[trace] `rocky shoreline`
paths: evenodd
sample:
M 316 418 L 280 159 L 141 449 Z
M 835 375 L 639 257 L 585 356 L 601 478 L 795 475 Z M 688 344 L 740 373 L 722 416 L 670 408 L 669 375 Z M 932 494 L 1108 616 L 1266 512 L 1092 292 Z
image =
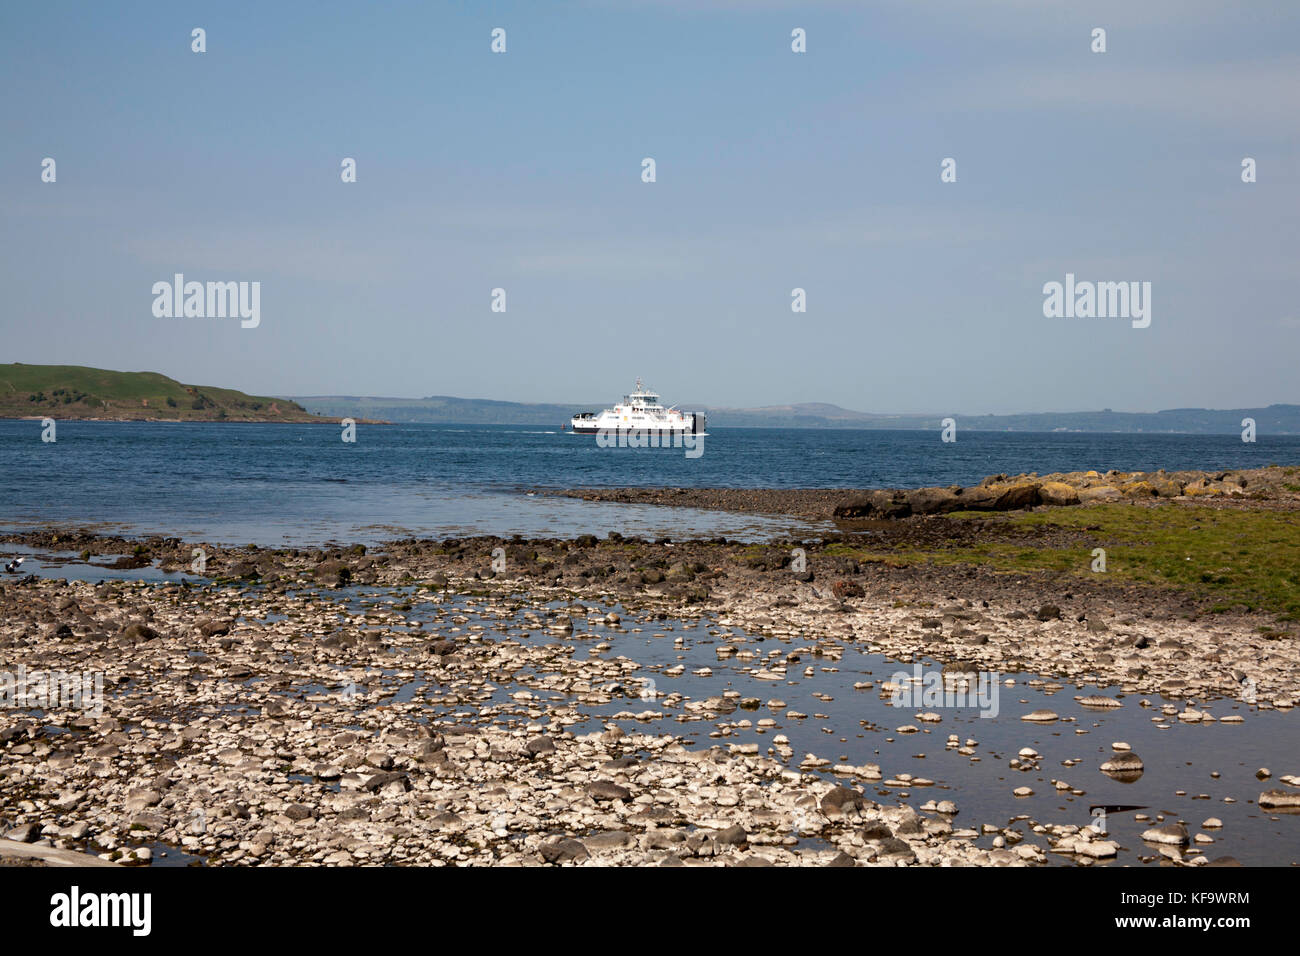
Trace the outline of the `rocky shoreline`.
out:
M 977 567 L 863 565 L 834 553 L 835 539 L 759 546 L 727 541 L 499 539 L 400 540 L 378 550 L 229 548 L 165 538 L 135 540 L 64 528 L 3 536 L 8 543 L 88 558 L 115 555 L 115 566 L 187 571 L 196 547 L 205 554 L 207 582 L 89 582 L 15 576 L 0 579 L 0 666 L 104 673 L 107 698 L 103 714 L 0 712 L 0 802 L 9 839 L 93 852 L 122 863 L 149 863 L 155 844 L 217 864 L 600 864 L 1013 865 L 1043 862 L 1054 851 L 1084 862 L 1113 855 L 1114 848 L 1078 826 L 1045 825 L 1036 841 L 1000 821 L 957 823 L 952 803 L 892 806 L 870 799 L 883 768 L 792 752 L 779 728 L 793 716 L 777 698 L 744 700 L 733 691 L 695 699 L 672 689 L 672 673 L 619 655 L 619 636 L 707 616 L 746 633 L 718 647 L 778 680 L 796 680 L 810 660 L 833 664 L 852 646 L 906 661 L 923 654 L 953 671 L 1027 672 L 1114 686 L 1179 705 L 1183 719 L 1210 719 L 1207 702 L 1237 698 L 1249 678 L 1262 708 L 1292 708 L 1300 685 L 1300 639 L 1286 630 L 1262 638 L 1259 615 L 1204 615 L 1197 601 L 1180 592 L 1045 573 L 999 574 Z M 715 747 L 641 723 L 647 716 L 714 725 Z M 771 746 L 726 744 L 732 729 L 751 712 L 768 721 Z M 630 732 L 611 720 L 577 733 L 593 707 L 623 698 Z M 937 516 L 892 522 L 907 535 L 953 534 Z M 640 679 L 652 672 L 662 686 L 647 699 Z M 1178 862 L 1208 862 L 1193 850 Z M 992 848 L 973 844 L 990 832 Z
M 1009 511 L 1037 507 L 1128 501 L 1140 503 L 1173 499 L 1215 501 L 1283 502 L 1300 507 L 1300 468 L 1273 467 L 1224 471 L 1197 470 L 1166 472 L 1081 471 L 1049 474 L 993 475 L 973 486 L 928 487 L 913 489 L 858 489 L 638 488 L 531 489 L 534 493 L 559 495 L 587 500 L 661 505 L 781 515 L 823 520 L 892 519 L 966 511 Z

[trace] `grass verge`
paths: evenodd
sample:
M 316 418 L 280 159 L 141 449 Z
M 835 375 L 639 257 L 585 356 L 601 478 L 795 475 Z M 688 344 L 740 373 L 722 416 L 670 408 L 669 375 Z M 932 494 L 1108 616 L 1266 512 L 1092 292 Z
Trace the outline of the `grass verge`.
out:
M 839 544 L 828 547 L 828 553 L 851 556 L 862 562 L 960 564 L 979 564 L 1010 572 L 1043 570 L 1093 576 L 1094 548 L 1105 549 L 1106 574 L 1119 579 L 1180 588 L 1212 601 L 1211 611 L 1241 610 L 1274 613 L 1284 620 L 1300 620 L 1300 512 L 1235 508 L 1176 503 L 1150 507 L 1113 503 L 991 516 L 986 513 L 958 512 L 947 516 L 954 523 L 974 518 L 989 522 L 987 540 L 962 535 L 932 549 L 913 546 L 858 548 Z

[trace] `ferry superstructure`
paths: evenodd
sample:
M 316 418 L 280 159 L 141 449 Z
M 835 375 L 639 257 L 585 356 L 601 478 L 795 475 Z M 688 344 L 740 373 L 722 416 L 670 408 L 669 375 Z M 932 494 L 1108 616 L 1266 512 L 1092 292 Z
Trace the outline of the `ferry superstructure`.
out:
M 601 432 L 632 431 L 663 434 L 700 435 L 705 434 L 706 416 L 702 413 L 683 412 L 674 406 L 666 407 L 661 403 L 659 395 L 643 385 L 638 377 L 633 391 L 623 396 L 622 401 L 614 406 L 599 413 L 583 413 L 573 416 L 570 429 L 576 434 L 596 434 Z

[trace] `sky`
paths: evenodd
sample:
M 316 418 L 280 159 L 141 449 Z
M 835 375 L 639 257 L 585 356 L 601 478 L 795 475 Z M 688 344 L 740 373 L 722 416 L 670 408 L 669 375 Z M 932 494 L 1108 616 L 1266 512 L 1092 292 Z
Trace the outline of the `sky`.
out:
M 186 382 L 277 395 L 455 396 L 523 401 L 615 401 L 639 375 L 668 401 L 738 407 L 824 401 L 867 412 L 973 414 L 1097 409 L 1230 408 L 1300 402 L 1300 149 L 1300 3 L 1286 2 L 917 0 L 614 0 L 376 3 L 47 3 L 0 6 L 0 360 L 158 371 Z M 153 285 L 179 273 L 189 281 L 260 282 L 260 320 L 155 316 Z M 1151 322 L 1044 316 L 1045 283 L 1151 282 Z M 940 181 L 943 159 L 955 159 L 956 182 Z M 356 160 L 356 182 L 341 181 L 343 159 Z M 1255 159 L 1256 182 L 1242 182 L 1243 158 Z M 806 312 L 791 311 L 793 289 L 805 289 Z M 806 53 L 791 50 L 794 29 L 806 31 Z M 505 53 L 492 52 L 493 29 L 505 30 Z M 1106 52 L 1093 52 L 1093 29 L 1105 29 Z M 505 312 L 492 312 L 493 289 L 505 289 Z M 206 52 L 192 51 L 194 28 L 205 30 Z M 644 158 L 655 160 L 655 182 L 642 181 Z M 44 158 L 55 160 L 55 182 L 42 181 Z

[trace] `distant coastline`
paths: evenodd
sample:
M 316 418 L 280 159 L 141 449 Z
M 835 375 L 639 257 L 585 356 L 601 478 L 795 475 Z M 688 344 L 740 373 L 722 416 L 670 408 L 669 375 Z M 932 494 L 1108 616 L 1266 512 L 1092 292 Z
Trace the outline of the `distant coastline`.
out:
M 122 372 L 87 367 L 14 363 L 0 366 L 0 419 L 97 421 L 293 423 L 339 424 L 346 418 L 361 424 L 417 424 L 537 426 L 559 429 L 577 412 L 598 410 L 608 403 L 530 403 L 437 396 L 415 399 L 347 395 L 290 397 L 251 395 L 234 389 L 186 384 L 156 372 Z M 707 414 L 711 426 L 725 428 L 784 428 L 842 430 L 939 430 L 951 419 L 961 431 L 1086 434 L 1217 435 L 1242 434 L 1248 426 L 1260 435 L 1300 435 L 1300 403 L 1233 409 L 1180 408 L 1149 412 L 1090 411 L 1005 414 L 885 414 L 861 412 L 822 402 L 742 408 L 683 402 L 678 407 Z
M 1243 419 L 1252 419 L 1259 434 L 1300 435 L 1300 404 L 1276 404 L 1264 407 L 1219 410 L 1190 408 L 1145 412 L 1096 411 L 1027 413 L 1003 415 L 874 414 L 818 403 L 741 408 L 682 402 L 678 407 L 707 414 L 710 427 L 899 430 L 937 430 L 944 427 L 944 419 L 951 416 L 962 431 L 1003 432 L 1129 434 L 1241 434 Z M 397 423 L 508 425 L 559 427 L 580 411 L 597 411 L 610 403 L 527 403 L 439 396 L 416 399 L 338 395 L 287 398 L 308 411 L 340 417 L 366 416 Z

